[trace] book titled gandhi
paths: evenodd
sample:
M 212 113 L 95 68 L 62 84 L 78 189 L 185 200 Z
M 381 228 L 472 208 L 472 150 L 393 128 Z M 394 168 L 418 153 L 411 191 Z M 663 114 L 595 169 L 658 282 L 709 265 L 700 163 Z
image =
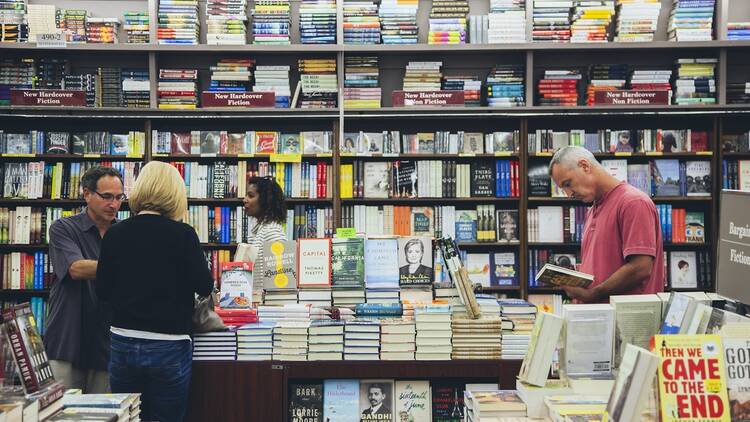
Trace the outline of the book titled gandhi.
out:
M 547 285 L 560 286 L 589 287 L 595 276 L 589 274 L 554 265 L 548 263 L 543 266 L 535 276 L 536 281 Z

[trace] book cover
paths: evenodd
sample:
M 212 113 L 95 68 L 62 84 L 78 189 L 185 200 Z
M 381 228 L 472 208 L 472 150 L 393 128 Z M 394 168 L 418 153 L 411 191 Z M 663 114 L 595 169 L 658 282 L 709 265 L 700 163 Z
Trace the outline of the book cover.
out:
M 641 421 L 641 414 L 648 401 L 649 388 L 653 383 L 659 361 L 659 357 L 645 349 L 631 344 L 627 344 L 623 356 L 614 386 L 611 392 L 606 409 L 608 415 L 611 420 L 621 422 L 636 422 Z
M 699 211 L 691 211 L 685 213 L 685 241 L 691 243 L 705 243 L 705 236 L 704 213 Z
M 748 352 L 750 345 L 750 325 L 746 323 L 727 323 L 719 332 L 723 343 L 727 377 L 726 381 L 728 398 L 731 408 L 731 420 L 735 422 L 750 422 L 750 378 L 748 374 L 748 366 L 750 359 Z
M 430 381 L 425 380 L 423 381 L 395 381 L 395 396 L 396 406 L 395 411 L 396 421 L 432 421 L 431 410 L 431 404 Z
M 368 289 L 391 288 L 399 288 L 398 248 L 398 240 L 395 238 L 368 238 L 365 242 L 365 285 Z
M 648 164 L 629 164 L 627 167 L 627 179 L 628 183 L 650 196 L 652 187 L 650 169 Z
M 461 152 L 464 154 L 484 154 L 484 133 L 478 133 L 468 132 L 464 134 L 463 147 Z
M 383 133 L 375 132 L 360 132 L 359 137 L 360 135 L 359 143 L 367 148 L 367 154 L 383 154 Z
M 496 213 L 496 236 L 498 243 L 515 243 L 519 242 L 518 217 L 518 210 L 497 210 Z
M 519 371 L 518 379 L 526 383 L 540 387 L 544 387 L 548 377 L 552 363 L 554 353 L 557 347 L 564 321 L 561 317 L 551 313 L 543 312 L 539 312 L 535 319 L 528 347 Z
M 659 160 L 652 160 L 650 164 L 652 180 L 652 190 L 654 196 L 680 196 L 680 166 L 678 160 L 668 159 L 663 159 Z
M 621 159 L 617 159 L 615 160 L 602 160 L 601 164 L 608 173 L 620 181 L 628 182 L 628 167 L 627 160 Z
M 411 230 L 413 235 L 418 236 L 422 236 L 433 237 L 434 233 L 434 212 L 432 207 L 411 207 Z
M 200 131 L 200 154 L 218 154 L 220 150 L 220 146 L 222 137 L 222 133 L 219 131 Z
M 466 256 L 466 268 L 470 282 L 473 284 L 479 284 L 484 287 L 490 287 L 490 257 L 488 253 L 468 253 Z
M 238 133 L 227 133 L 227 147 L 225 153 L 232 155 L 248 152 L 250 151 L 245 151 L 245 147 L 247 134 L 243 132 Z
M 437 379 L 432 382 L 432 410 L 433 422 L 462 422 L 464 417 L 464 392 L 465 384 L 459 381 L 448 379 Z
M 264 131 L 255 131 L 255 154 L 270 154 L 275 153 L 279 135 L 278 132 Z
M 372 379 L 360 379 L 359 402 L 360 422 L 379 421 L 394 421 L 394 381 L 391 379 L 378 380 Z
M 564 304 L 563 309 L 563 314 L 565 321 L 565 329 L 563 350 L 564 356 L 563 360 L 566 374 L 576 374 L 587 375 L 607 373 L 611 373 L 613 365 L 615 321 L 614 308 L 608 304 Z
M 417 183 L 417 175 L 416 162 L 412 161 L 395 161 L 392 168 L 393 178 L 391 179 L 395 181 L 394 197 L 405 198 L 414 198 L 418 196 Z
M 331 257 L 332 275 L 332 288 L 364 288 L 364 248 L 365 240 L 362 238 L 334 238 L 332 241 L 332 253 Z
M 70 134 L 67 132 L 46 132 L 47 145 L 46 152 L 48 154 L 68 154 L 70 150 Z
M 426 154 L 431 154 L 435 153 L 435 144 L 434 133 L 417 133 L 417 153 Z
M 345 133 L 344 136 L 342 143 L 341 141 L 340 150 L 341 154 L 348 155 L 353 155 L 358 152 L 357 143 L 358 137 L 358 133 Z
M 5 133 L 5 150 L 10 154 L 28 154 L 32 153 L 32 141 L 30 133 Z
M 710 161 L 686 161 L 686 170 L 687 196 L 710 196 L 712 187 L 710 172 L 711 174 Z
M 515 152 L 515 147 L 514 132 L 493 132 L 493 152 Z
M 322 239 L 298 239 L 298 287 L 323 286 L 330 286 L 331 282 L 331 239 L 326 238 Z
M 296 383 L 292 382 L 289 386 L 289 411 L 288 422 L 323 422 L 323 383 Z
M 685 141 L 686 131 L 682 130 L 672 130 L 662 129 L 657 132 L 657 137 L 660 138 L 662 147 L 661 151 L 671 153 L 684 152 L 686 143 Z
M 548 263 L 539 270 L 535 277 L 535 281 L 538 283 L 542 283 L 551 286 L 562 286 L 587 287 L 593 280 L 593 275 L 588 274 L 576 271 Z
M 340 421 L 344 422 L 358 422 L 361 415 L 358 410 L 359 404 L 359 379 L 326 379 L 324 382 L 324 403 L 323 422 L 330 422 Z
M 172 132 L 170 137 L 171 145 L 171 154 L 176 155 L 189 155 L 191 152 L 191 132 L 185 132 L 183 133 L 179 132 Z
M 35 393 L 53 384 L 55 380 L 44 346 L 42 339 L 37 327 L 36 321 L 29 304 L 25 303 L 7 308 L 2 311 L 4 333 L 11 351 L 26 394 Z
M 308 154 L 313 154 L 330 153 L 331 149 L 329 139 L 330 132 L 320 131 L 309 131 L 301 133 L 301 141 L 303 153 Z
M 698 271 L 696 255 L 696 251 L 670 251 L 670 269 L 669 273 L 670 277 L 670 286 L 673 288 L 697 288 L 697 271 Z
M 528 188 L 529 196 L 540 197 L 549 197 L 551 194 L 551 181 L 548 172 L 548 168 L 547 164 L 535 164 L 529 165 L 528 174 Z
M 299 134 L 286 134 L 282 133 L 279 138 L 279 145 L 278 152 L 284 154 L 300 154 L 301 152 L 300 140 L 299 139 Z
M 220 293 L 219 307 L 223 308 L 234 309 L 238 308 L 243 309 L 249 309 L 252 304 L 253 278 L 252 263 L 248 262 L 230 262 L 221 264 Z
M 476 210 L 456 210 L 455 227 L 456 242 L 476 242 L 477 236 L 477 214 Z
M 612 130 L 610 134 L 610 139 L 609 152 L 633 152 L 637 150 L 637 136 L 633 136 L 630 130 Z
M 515 252 L 491 253 L 490 256 L 490 277 L 490 285 L 493 286 L 518 285 L 518 264 Z
M 430 286 L 433 280 L 434 275 L 433 268 L 433 255 L 432 238 L 424 236 L 411 236 L 407 237 L 399 237 L 398 242 L 398 249 L 399 283 L 401 287 L 418 286 Z
M 263 244 L 263 254 L 260 271 L 260 284 L 265 289 L 282 289 L 295 288 L 297 285 L 297 276 L 296 257 L 297 248 L 296 241 L 276 241 Z M 254 274 L 259 274 L 257 269 Z
M 575 254 L 552 254 L 551 258 L 554 265 L 571 270 L 575 270 L 576 262 L 577 264 L 577 259 Z
M 665 422 L 698 421 L 707 422 L 729 422 L 731 418 L 728 398 L 722 342 L 719 335 L 655 335 L 653 339 L 653 350 L 660 358 L 658 369 L 658 378 L 661 420 Z
M 390 190 L 390 163 L 386 162 L 366 162 L 364 165 L 364 198 L 388 198 Z
M 493 165 L 488 163 L 471 163 L 471 197 L 490 197 L 494 196 L 495 190 L 495 171 Z

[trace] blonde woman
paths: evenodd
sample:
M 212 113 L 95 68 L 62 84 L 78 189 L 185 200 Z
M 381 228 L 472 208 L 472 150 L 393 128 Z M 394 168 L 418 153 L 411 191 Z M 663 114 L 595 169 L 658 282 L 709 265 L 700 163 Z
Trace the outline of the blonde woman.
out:
M 184 183 L 178 172 L 170 165 L 159 162 L 149 162 L 141 171 L 130 197 L 132 217 L 113 226 L 104 237 L 98 264 L 96 290 L 100 299 L 108 303 L 112 312 L 111 335 L 111 356 L 109 366 L 112 393 L 141 393 L 142 420 L 182 421 L 186 413 L 192 364 L 191 321 L 195 293 L 206 296 L 212 290 L 213 281 L 194 228 L 180 221 L 188 208 Z

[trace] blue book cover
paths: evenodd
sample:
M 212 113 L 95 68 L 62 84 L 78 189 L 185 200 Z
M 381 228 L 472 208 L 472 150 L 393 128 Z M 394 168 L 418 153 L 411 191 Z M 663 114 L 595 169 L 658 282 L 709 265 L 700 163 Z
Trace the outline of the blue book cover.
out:
M 361 303 L 356 305 L 355 312 L 356 316 L 384 315 L 391 316 L 401 316 L 403 313 L 403 309 L 400 303 L 395 303 L 388 304 L 372 303 Z
M 654 197 L 655 196 L 680 196 L 680 164 L 678 160 L 674 159 L 660 159 L 650 161 Z
M 323 421 L 359 422 L 360 418 L 359 408 L 359 380 L 355 379 L 328 379 L 324 381 L 324 396 L 323 400 L 324 406 Z
M 667 209 L 666 217 L 667 221 L 667 235 L 666 240 L 671 241 L 672 237 L 672 205 L 666 205 Z
M 476 242 L 476 228 L 477 214 L 475 210 L 456 210 L 455 230 L 456 240 L 457 243 L 466 242 Z
M 365 244 L 365 285 L 367 289 L 390 288 L 399 288 L 398 249 L 398 240 L 395 238 L 376 238 L 374 239 L 366 239 Z
M 514 252 L 506 252 L 502 253 L 494 253 L 490 255 L 490 286 L 503 286 L 518 285 L 518 265 L 515 254 Z

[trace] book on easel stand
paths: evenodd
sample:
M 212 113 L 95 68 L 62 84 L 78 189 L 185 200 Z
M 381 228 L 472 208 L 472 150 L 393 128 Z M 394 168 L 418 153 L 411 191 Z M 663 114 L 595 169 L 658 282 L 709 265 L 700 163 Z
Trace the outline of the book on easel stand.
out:
M 14 372 L 20 377 L 23 388 L 22 398 L 28 403 L 33 402 L 38 404 L 38 417 L 40 421 L 62 409 L 62 398 L 64 391 L 64 386 L 55 380 L 34 316 L 28 303 L 24 303 L 4 309 L 2 313 L 2 335 L 12 355 L 12 362 L 5 362 L 4 369 L 5 380 Z M 12 391 L 12 387 L 2 387 L 10 389 L 8 396 L 21 396 L 21 390 Z M 6 396 L 4 391 L 0 396 Z

